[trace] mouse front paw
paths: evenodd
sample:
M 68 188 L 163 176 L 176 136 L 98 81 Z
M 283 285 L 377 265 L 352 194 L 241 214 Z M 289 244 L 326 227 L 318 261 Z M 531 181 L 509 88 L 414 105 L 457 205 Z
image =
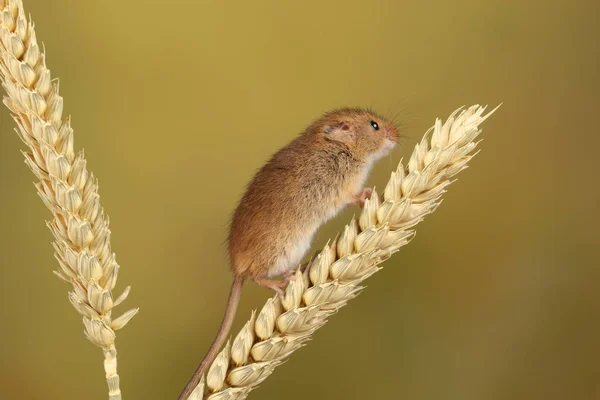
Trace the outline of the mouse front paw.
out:
M 370 198 L 373 192 L 373 188 L 365 188 L 358 194 L 353 197 L 352 203 L 358 205 L 362 207 L 364 206 L 366 200 Z

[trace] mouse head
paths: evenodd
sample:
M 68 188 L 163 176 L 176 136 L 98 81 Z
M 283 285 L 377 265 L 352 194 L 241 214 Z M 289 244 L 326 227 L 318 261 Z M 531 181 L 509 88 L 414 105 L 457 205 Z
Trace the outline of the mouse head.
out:
M 399 134 L 395 125 L 381 116 L 371 111 L 357 108 L 344 108 L 327 113 L 310 127 L 308 131 L 333 144 L 338 144 L 346 147 L 354 157 L 366 161 L 373 161 L 382 157 L 389 153 L 397 143 Z

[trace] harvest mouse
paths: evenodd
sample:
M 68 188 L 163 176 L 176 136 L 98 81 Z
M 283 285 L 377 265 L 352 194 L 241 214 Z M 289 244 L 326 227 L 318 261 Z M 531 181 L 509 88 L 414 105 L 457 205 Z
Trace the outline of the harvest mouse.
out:
M 311 241 L 318 228 L 349 204 L 362 204 L 372 194 L 372 189 L 363 189 L 363 185 L 374 162 L 389 153 L 397 143 L 399 135 L 394 124 L 374 112 L 357 108 L 344 108 L 327 113 L 312 123 L 303 133 L 277 152 L 254 176 L 232 217 L 228 242 L 231 266 L 234 276 L 224 317 L 217 335 L 207 353 L 179 398 L 185 400 L 197 385 L 202 375 L 215 358 L 226 340 L 237 310 L 244 281 L 253 281 L 259 285 L 270 288 L 280 293 L 310 247 Z

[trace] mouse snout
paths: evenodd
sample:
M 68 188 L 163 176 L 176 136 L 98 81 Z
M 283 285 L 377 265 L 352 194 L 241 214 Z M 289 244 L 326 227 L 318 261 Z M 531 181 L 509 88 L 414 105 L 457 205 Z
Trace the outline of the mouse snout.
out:
M 391 141 L 395 143 L 397 143 L 399 139 L 399 134 L 398 129 L 394 126 L 390 124 L 386 127 L 386 138 Z

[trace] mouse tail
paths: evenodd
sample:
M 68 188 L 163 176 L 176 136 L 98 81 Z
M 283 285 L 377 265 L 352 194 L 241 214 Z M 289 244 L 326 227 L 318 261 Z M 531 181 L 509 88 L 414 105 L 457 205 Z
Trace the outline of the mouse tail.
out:
M 196 369 L 180 395 L 178 400 L 186 400 L 196 387 L 200 381 L 202 376 L 206 371 L 205 371 L 212 363 L 217 356 L 226 341 L 234 320 L 239 303 L 244 282 L 244 278 L 239 276 L 235 276 L 230 291 L 225 313 L 218 332 L 208 351 Z

